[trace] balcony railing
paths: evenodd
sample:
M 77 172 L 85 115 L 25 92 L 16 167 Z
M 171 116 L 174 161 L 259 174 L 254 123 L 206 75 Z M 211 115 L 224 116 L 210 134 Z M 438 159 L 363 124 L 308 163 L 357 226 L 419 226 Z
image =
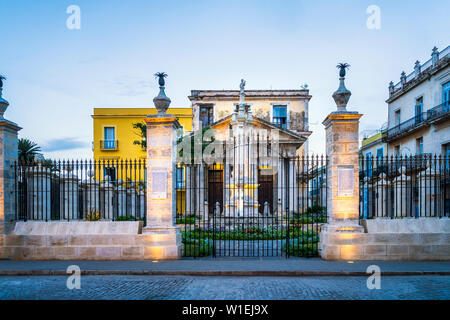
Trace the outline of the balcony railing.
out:
M 439 60 L 443 59 L 444 58 L 448 55 L 450 55 L 450 46 L 448 46 L 440 52 L 439 53 Z M 432 60 L 431 58 L 421 65 L 421 72 L 423 72 L 432 66 Z M 415 70 L 407 75 L 406 76 L 406 83 L 407 83 L 412 80 L 415 79 Z M 402 85 L 401 81 L 394 85 L 394 92 L 398 90 L 402 89 Z
M 100 149 L 103 150 L 118 150 L 118 144 L 119 144 L 118 140 L 100 140 Z
M 441 117 L 448 116 L 450 113 L 450 101 L 448 101 L 430 109 L 423 113 L 417 115 L 407 121 L 403 122 L 398 125 L 388 129 L 386 139 L 388 140 L 392 139 L 397 136 L 402 135 L 409 131 L 425 125 L 429 125 L 431 121 L 433 121 Z
M 427 111 L 428 116 L 427 116 L 429 121 L 439 118 L 444 115 L 449 114 L 450 110 L 450 101 L 447 101 Z

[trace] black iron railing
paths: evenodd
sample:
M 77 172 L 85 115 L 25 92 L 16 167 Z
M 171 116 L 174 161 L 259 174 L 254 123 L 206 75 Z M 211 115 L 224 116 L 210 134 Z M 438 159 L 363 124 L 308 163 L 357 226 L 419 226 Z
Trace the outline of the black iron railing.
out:
M 81 161 L 77 160 L 69 161 L 56 161 L 50 160 L 39 162 L 14 162 L 15 182 L 16 220 L 40 220 L 44 221 L 57 220 L 88 220 L 92 221 L 99 220 L 145 220 L 146 214 L 146 167 L 145 160 L 133 160 L 114 161 L 108 160 Z
M 225 153 L 222 160 L 209 164 L 178 163 L 178 175 L 184 178 L 177 181 L 177 223 L 182 230 L 183 255 L 189 257 L 216 256 L 318 256 L 319 226 L 326 222 L 326 171 L 327 161 L 325 157 L 306 157 L 272 158 L 260 158 L 258 148 L 263 148 L 264 143 L 253 147 L 249 144 L 229 146 L 224 143 L 223 149 Z
M 411 218 L 434 217 L 450 217 L 450 158 L 442 156 L 428 154 L 392 157 L 360 157 L 360 219 L 381 218 Z
M 387 130 L 386 140 L 390 140 L 422 126 L 431 124 L 429 123 L 436 120 L 436 119 L 450 115 L 450 100 L 415 116 Z

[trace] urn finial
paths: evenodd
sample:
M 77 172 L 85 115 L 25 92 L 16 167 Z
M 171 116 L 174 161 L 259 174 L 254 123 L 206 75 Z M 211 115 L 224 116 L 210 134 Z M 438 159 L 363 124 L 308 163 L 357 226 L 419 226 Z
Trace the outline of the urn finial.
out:
M 340 84 L 338 90 L 334 92 L 332 96 L 336 103 L 338 111 L 347 111 L 346 107 L 351 95 L 351 93 L 345 86 L 344 80 L 345 80 L 346 71 L 350 66 L 349 64 L 345 63 L 339 63 L 337 66 L 338 70 L 339 68 Z
M 164 90 L 165 88 L 165 79 L 168 75 L 164 72 L 159 72 L 154 74 L 155 78 L 158 78 L 158 82 L 160 90 L 158 96 L 156 96 L 153 100 L 155 106 L 157 110 L 159 115 L 167 114 L 166 113 L 166 112 L 171 102 L 171 101 L 166 95 Z
M 8 101 L 2 98 L 3 84 L 5 83 L 2 81 L 6 80 L 6 77 L 2 75 L 0 75 L 0 119 L 4 119 L 3 114 L 4 116 L 4 113 L 8 107 L 9 105 Z

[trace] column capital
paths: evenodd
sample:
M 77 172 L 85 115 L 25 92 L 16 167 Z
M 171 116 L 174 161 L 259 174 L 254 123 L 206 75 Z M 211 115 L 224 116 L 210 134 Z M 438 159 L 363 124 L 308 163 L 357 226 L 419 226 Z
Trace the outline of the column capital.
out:
M 0 128 L 5 128 L 10 130 L 13 131 L 17 132 L 21 130 L 22 128 L 15 123 L 11 121 L 7 120 L 3 118 L 4 119 L 0 119 Z
M 165 115 L 149 115 L 143 120 L 146 122 L 147 126 L 166 126 L 171 125 L 176 128 L 181 128 L 181 126 L 176 117 L 172 115 L 168 114 L 163 114 Z
M 331 126 L 330 125 L 334 122 L 358 122 L 359 120 L 363 115 L 355 111 L 356 112 L 346 111 L 337 111 L 329 114 L 322 123 L 325 127 Z

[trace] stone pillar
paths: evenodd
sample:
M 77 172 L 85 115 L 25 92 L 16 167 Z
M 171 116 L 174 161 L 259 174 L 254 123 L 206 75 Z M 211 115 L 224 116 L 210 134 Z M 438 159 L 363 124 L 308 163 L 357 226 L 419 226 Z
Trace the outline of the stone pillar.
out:
M 127 189 L 123 186 L 123 181 L 119 180 L 117 189 L 116 193 L 117 199 L 117 217 L 126 216 L 131 214 L 127 211 Z
M 9 104 L 7 101 L 2 98 L 2 89 L 0 86 L 0 234 L 4 233 L 8 233 L 13 230 L 16 211 L 15 202 L 15 181 L 14 162 L 17 161 L 18 155 L 18 131 L 22 129 L 16 124 L 3 118 L 3 114 Z
M 111 180 L 110 176 L 105 176 L 104 179 L 103 184 L 101 188 L 101 192 L 102 196 L 101 203 L 103 207 L 103 215 L 100 215 L 100 218 L 107 220 L 113 220 L 114 216 L 114 197 L 115 199 L 114 192 L 115 194 L 114 186 L 111 182 Z
M 176 191 L 175 187 L 176 179 L 176 149 L 175 145 L 177 137 L 176 131 L 180 126 L 176 118 L 170 115 L 165 114 L 163 115 L 149 116 L 145 119 L 147 126 L 147 224 L 143 231 L 144 233 L 153 235 L 159 240 L 148 248 L 149 252 L 148 257 L 154 259 L 178 259 L 181 254 L 181 237 L 179 228 L 176 225 Z
M 378 217 L 389 217 L 388 211 L 389 183 L 386 179 L 386 175 L 387 174 L 383 173 L 380 176 L 380 180 L 377 182 L 376 187 L 376 193 L 377 197 L 376 210 L 378 214 Z
M 26 199 L 27 197 L 27 217 L 32 220 L 42 220 L 47 221 L 51 220 L 51 182 L 52 176 L 50 168 L 44 166 L 40 163 L 36 166 L 30 167 L 26 170 L 27 192 Z
M 71 171 L 61 174 L 60 195 L 60 212 L 61 216 L 60 219 L 65 220 L 78 220 L 78 206 L 79 188 L 78 179 Z
M 400 175 L 395 178 L 393 183 L 394 195 L 394 217 L 411 217 L 415 215 L 412 213 L 413 207 L 411 194 L 412 192 L 411 188 L 410 183 L 411 178 L 405 174 L 407 169 L 405 167 L 401 167 L 400 171 Z
M 89 178 L 84 180 L 82 183 L 83 212 L 85 219 L 88 214 L 94 213 L 98 213 L 99 211 L 101 200 L 99 196 L 99 182 L 93 178 L 94 172 L 89 170 L 88 174 Z
M 129 183 L 127 187 L 127 214 L 137 219 L 139 218 L 139 214 L 137 211 L 137 193 L 135 188 L 134 183 Z
M 419 174 L 419 185 L 418 183 L 420 198 L 420 204 L 419 213 L 420 217 L 432 217 L 439 216 L 439 209 L 444 209 L 440 207 L 440 193 L 441 195 L 440 185 L 436 180 L 436 174 L 440 174 L 433 169 L 429 168 L 427 170 L 423 171 Z
M 328 223 L 321 228 L 320 241 L 321 257 L 328 260 L 353 259 L 362 255 L 362 248 L 357 245 L 343 245 L 341 239 L 352 237 L 356 233 L 363 233 L 363 227 L 359 225 L 359 157 L 358 153 L 359 135 L 359 119 L 363 116 L 357 112 L 346 111 L 346 106 L 351 94 L 345 87 L 344 83 L 345 71 L 347 64 L 340 64 L 340 86 L 333 96 L 339 110 L 329 114 L 323 123 L 326 131 L 326 153 L 328 157 L 327 174 L 327 209 Z

